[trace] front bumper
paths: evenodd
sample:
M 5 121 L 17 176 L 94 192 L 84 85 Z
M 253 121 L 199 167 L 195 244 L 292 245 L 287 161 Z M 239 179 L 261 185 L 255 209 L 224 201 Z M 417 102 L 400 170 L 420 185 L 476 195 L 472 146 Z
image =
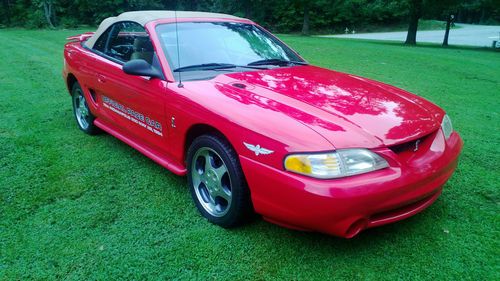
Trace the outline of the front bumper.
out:
M 304 230 L 317 231 L 342 237 L 351 238 L 364 229 L 391 223 L 414 215 L 431 205 L 441 195 L 442 187 L 451 176 L 456 168 L 463 143 L 459 135 L 455 131 L 447 141 L 440 130 L 425 139 L 419 150 L 398 154 L 386 148 L 375 151 L 383 156 L 389 163 L 390 167 L 377 171 L 361 175 L 331 180 L 319 180 L 276 169 L 244 157 L 239 158 L 249 186 L 255 211 L 260 214 L 267 220 L 287 227 Z

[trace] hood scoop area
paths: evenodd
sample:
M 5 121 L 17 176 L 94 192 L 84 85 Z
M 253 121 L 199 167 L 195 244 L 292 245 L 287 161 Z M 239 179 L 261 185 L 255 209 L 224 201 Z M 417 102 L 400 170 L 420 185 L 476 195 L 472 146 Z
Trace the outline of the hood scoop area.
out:
M 248 87 L 244 84 L 240 83 L 235 83 L 231 84 L 232 86 L 240 89 L 245 89 Z
M 382 85 L 370 80 L 361 80 L 345 74 L 315 67 L 301 67 L 261 71 L 255 71 L 220 75 L 216 81 L 248 99 L 256 100 L 255 103 L 277 111 L 288 111 L 284 113 L 311 127 L 338 147 L 346 148 L 353 146 L 352 138 L 360 137 L 355 145 L 371 148 L 385 146 L 393 146 L 421 138 L 431 133 L 439 128 L 440 124 L 434 120 L 434 116 L 439 115 L 439 110 L 434 109 L 433 105 L 426 101 L 396 88 Z M 340 137 L 339 131 L 345 132 L 346 138 Z
M 226 84 L 234 88 L 236 88 L 242 90 L 250 90 L 250 91 L 255 89 L 255 86 L 252 85 L 248 83 L 240 81 L 233 81 Z

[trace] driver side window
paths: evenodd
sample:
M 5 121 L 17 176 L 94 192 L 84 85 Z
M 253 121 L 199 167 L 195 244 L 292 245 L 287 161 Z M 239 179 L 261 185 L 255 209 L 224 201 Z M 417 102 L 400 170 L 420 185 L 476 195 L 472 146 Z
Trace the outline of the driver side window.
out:
M 94 47 L 94 49 L 122 63 L 125 63 L 133 59 L 145 59 L 148 63 L 153 64 L 154 53 L 154 49 L 148 34 L 142 26 L 133 22 L 119 22 L 110 27 L 97 41 Z

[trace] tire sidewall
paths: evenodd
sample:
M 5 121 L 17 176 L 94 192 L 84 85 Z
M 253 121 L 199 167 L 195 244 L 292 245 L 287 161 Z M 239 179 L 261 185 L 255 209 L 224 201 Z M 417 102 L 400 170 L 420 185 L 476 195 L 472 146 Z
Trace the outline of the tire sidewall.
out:
M 194 141 L 188 151 L 187 171 L 188 183 L 193 200 L 197 208 L 202 214 L 206 218 L 211 222 L 226 228 L 238 224 L 244 215 L 246 207 L 245 204 L 249 199 L 249 194 L 237 156 L 233 149 L 229 149 L 228 145 L 219 140 L 219 138 L 211 136 L 201 136 Z M 207 212 L 199 201 L 191 176 L 192 171 L 193 157 L 199 149 L 205 147 L 210 148 L 217 152 L 224 162 L 228 170 L 231 183 L 232 201 L 229 211 L 223 216 L 219 217 L 214 216 Z
M 89 125 L 86 129 L 81 126 L 76 115 L 76 110 L 75 97 L 78 93 L 76 92 L 79 90 L 82 92 L 83 96 L 86 101 L 87 105 L 89 103 L 83 92 L 83 90 L 78 82 L 75 82 L 73 86 L 71 91 L 72 103 L 73 111 L 73 115 L 77 124 L 78 128 L 82 131 L 88 134 L 92 135 L 97 133 L 97 128 L 94 124 L 95 117 L 93 115 L 90 111 L 90 108 L 89 111 L 89 116 L 88 121 Z

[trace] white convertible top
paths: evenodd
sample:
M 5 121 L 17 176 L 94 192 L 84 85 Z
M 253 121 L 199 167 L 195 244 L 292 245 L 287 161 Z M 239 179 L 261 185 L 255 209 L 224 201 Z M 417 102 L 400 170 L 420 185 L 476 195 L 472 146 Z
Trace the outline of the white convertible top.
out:
M 92 48 L 99 37 L 112 25 L 117 22 L 126 21 L 130 21 L 135 22 L 143 26 L 149 22 L 161 19 L 172 19 L 176 17 L 180 19 L 181 18 L 217 18 L 232 19 L 243 20 L 243 18 L 236 17 L 231 15 L 216 13 L 201 12 L 181 11 L 177 11 L 177 16 L 175 11 L 133 11 L 123 13 L 115 17 L 110 17 L 103 20 L 94 34 L 85 43 L 86 47 Z

